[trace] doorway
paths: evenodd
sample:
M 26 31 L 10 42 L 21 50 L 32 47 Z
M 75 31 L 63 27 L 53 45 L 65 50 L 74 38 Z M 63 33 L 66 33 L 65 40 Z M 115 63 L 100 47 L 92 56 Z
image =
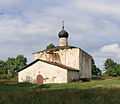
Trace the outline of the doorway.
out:
M 37 78 L 37 84 L 39 85 L 43 84 L 43 76 L 42 75 L 38 75 Z

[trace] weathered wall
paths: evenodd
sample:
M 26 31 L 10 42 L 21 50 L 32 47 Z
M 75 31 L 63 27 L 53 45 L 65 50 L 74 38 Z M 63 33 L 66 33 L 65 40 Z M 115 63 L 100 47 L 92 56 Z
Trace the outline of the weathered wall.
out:
M 58 51 L 53 52 L 53 55 L 51 52 L 50 54 L 45 51 L 37 53 L 34 54 L 35 59 L 40 59 L 44 60 L 51 61 L 55 62 L 60 63 L 67 66 L 78 69 L 79 71 L 79 48 L 73 48 L 69 49 L 63 49 L 62 51 L 62 49 Z
M 80 50 L 80 55 L 79 53 L 80 57 L 79 59 L 80 61 L 80 78 L 91 78 L 91 56 L 85 52 L 80 49 L 79 52 Z
M 65 49 L 57 51 L 54 52 L 54 54 L 50 54 L 45 51 L 38 53 L 34 54 L 35 59 L 40 59 L 44 60 L 51 61 L 55 62 L 60 63 L 67 66 L 78 69 L 79 70 L 79 74 L 80 78 L 91 78 L 91 56 L 89 54 L 78 48 L 73 48 L 69 49 Z
M 39 74 L 43 76 L 43 78 L 44 78 L 46 79 L 42 82 L 45 84 L 46 83 L 67 83 L 67 70 L 54 65 L 48 64 L 44 62 L 39 61 L 34 64 L 23 70 L 18 73 L 19 74 L 18 77 L 19 75 L 18 81 L 21 82 L 25 82 L 36 83 L 37 74 L 38 76 Z
M 68 44 L 67 38 L 62 37 L 62 38 L 59 39 L 59 45 L 62 46 L 67 46 Z
M 67 73 L 68 81 L 74 80 L 78 80 L 79 78 L 79 72 L 77 71 L 69 71 L 69 69 Z

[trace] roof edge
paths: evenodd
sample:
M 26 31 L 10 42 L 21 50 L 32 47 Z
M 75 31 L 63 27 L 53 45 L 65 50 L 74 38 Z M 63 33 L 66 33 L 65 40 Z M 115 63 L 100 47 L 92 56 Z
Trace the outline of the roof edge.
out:
M 79 72 L 79 69 L 76 69 L 65 65 L 53 62 L 42 60 L 40 59 L 36 59 L 36 60 L 32 62 L 23 68 L 17 71 L 18 72 L 19 72 L 25 69 L 39 61 L 45 62 L 45 63 L 57 66 L 65 69 L 71 71 L 75 71 Z
M 68 46 L 70 45 L 66 46 L 57 46 L 57 47 L 46 50 L 35 52 L 31 54 L 34 54 L 47 51 L 56 51 L 66 49 L 77 48 L 84 52 L 90 56 L 92 59 L 92 56 L 88 53 L 82 49 L 78 47 L 72 46 Z M 66 47 L 68 48 L 65 48 Z M 60 49 L 57 49 L 58 48 Z
M 73 48 L 79 48 L 77 47 L 68 45 L 66 46 L 57 46 L 54 48 L 44 50 L 36 52 L 31 53 L 33 54 L 38 53 L 46 51 L 51 51 L 52 50 L 56 51 L 62 49 L 60 50 Z M 65 48 L 66 47 L 68 48 Z M 59 48 L 59 49 L 58 50 L 58 48 Z

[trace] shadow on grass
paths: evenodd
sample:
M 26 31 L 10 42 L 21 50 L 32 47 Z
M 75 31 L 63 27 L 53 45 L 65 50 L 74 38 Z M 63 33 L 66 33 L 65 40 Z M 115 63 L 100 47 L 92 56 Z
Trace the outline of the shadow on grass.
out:
M 25 88 L 26 89 L 30 87 L 37 85 L 35 84 L 31 84 L 26 82 L 22 83 L 16 82 L 11 83 L 7 82 L 9 83 L 0 83 L 0 88 L 4 89 L 4 90 L 8 89 L 9 90 L 20 89 Z
M 46 84 L 41 84 L 43 85 L 39 85 L 39 88 L 50 88 L 50 85 Z
M 105 78 L 103 77 L 92 77 L 92 80 L 105 80 Z

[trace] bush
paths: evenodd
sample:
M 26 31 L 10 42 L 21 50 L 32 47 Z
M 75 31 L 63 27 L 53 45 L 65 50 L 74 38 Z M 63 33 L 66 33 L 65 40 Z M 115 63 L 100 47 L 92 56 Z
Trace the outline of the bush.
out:
M 0 74 L 0 79 L 7 79 L 7 75 L 6 74 L 2 74 L 1 76 Z

